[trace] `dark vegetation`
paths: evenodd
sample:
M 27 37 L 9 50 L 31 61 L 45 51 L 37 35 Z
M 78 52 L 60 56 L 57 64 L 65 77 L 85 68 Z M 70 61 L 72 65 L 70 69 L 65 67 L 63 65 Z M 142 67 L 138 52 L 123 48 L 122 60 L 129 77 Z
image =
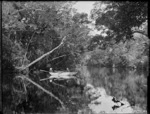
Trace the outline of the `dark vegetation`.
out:
M 62 82 L 53 81 L 69 88 L 63 87 L 49 82 L 48 80 L 44 82 L 39 80 L 42 78 L 46 78 L 49 74 L 40 71 L 41 69 L 48 71 L 51 66 L 55 71 L 60 70 L 64 71 L 68 68 L 72 71 L 76 70 L 78 65 L 94 65 L 110 67 L 127 67 L 148 70 L 149 40 L 147 33 L 147 28 L 148 24 L 147 19 L 147 8 L 148 10 L 147 2 L 96 2 L 91 14 L 91 16 L 95 21 L 96 29 L 100 30 L 108 36 L 99 35 L 91 36 L 89 34 L 90 30 L 86 25 L 91 24 L 87 17 L 88 15 L 84 13 L 78 13 L 72 8 L 73 2 L 3 2 L 2 5 L 2 84 L 3 108 L 4 114 L 8 111 L 25 112 L 53 112 L 57 110 L 57 107 L 61 107 L 61 104 L 51 96 L 47 94 L 28 81 L 23 78 L 17 78 L 23 75 L 35 82 L 58 97 L 64 104 L 66 106 L 74 107 L 68 99 L 73 95 L 79 93 L 76 91 L 72 91 L 77 93 L 71 93 L 70 90 L 78 90 L 82 92 L 85 83 L 82 76 L 79 75 L 80 79 L 78 84 L 71 82 L 60 81 Z M 38 58 L 57 47 L 58 45 L 58 48 L 47 56 L 46 56 L 28 67 L 25 67 Z M 75 106 L 81 108 L 82 106 L 81 100 L 74 102 L 80 102 Z M 106 4 L 107 7 L 102 10 L 100 4 Z M 77 107 L 72 109 L 77 110 Z

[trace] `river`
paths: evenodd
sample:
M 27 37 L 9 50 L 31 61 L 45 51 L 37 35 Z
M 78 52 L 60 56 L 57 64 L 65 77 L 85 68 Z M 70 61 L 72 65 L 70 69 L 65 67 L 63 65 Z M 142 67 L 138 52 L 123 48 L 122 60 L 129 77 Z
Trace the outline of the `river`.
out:
M 101 87 L 105 89 L 107 94 L 108 95 L 113 96 L 119 100 L 121 100 L 125 98 L 127 99 L 131 106 L 135 106 L 139 107 L 144 110 L 147 110 L 147 82 L 148 72 L 146 71 L 129 69 L 125 69 L 121 68 L 115 69 L 103 67 L 93 67 L 83 66 L 81 70 L 81 74 L 84 78 L 86 82 L 87 83 L 92 85 L 96 88 L 97 87 Z M 82 100 L 83 101 L 79 103 L 82 104 L 84 104 L 82 108 L 81 107 L 76 108 L 76 112 L 75 113 L 79 114 L 83 109 L 85 113 L 85 107 L 89 104 L 87 104 L 86 100 Z M 80 97 L 80 102 L 81 100 L 81 99 L 85 99 L 85 97 L 83 94 L 81 98 Z M 69 109 L 67 110 L 71 110 L 73 109 Z M 59 112 L 58 110 L 57 114 Z M 67 113 L 66 110 L 65 113 Z M 86 112 L 87 114 L 87 109 Z

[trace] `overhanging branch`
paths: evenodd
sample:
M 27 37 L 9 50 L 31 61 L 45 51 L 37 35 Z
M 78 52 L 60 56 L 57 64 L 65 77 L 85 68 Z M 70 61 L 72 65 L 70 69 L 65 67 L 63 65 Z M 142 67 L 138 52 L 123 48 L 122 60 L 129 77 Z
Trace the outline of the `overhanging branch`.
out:
M 62 44 L 63 46 L 64 40 L 67 38 L 65 37 L 64 37 L 60 44 L 56 47 L 50 51 L 44 54 L 32 62 L 26 66 L 19 67 L 15 67 L 17 68 L 15 69 L 24 70 L 29 67 L 31 66 L 45 57 L 50 54 L 54 51 L 60 47 L 61 47 Z

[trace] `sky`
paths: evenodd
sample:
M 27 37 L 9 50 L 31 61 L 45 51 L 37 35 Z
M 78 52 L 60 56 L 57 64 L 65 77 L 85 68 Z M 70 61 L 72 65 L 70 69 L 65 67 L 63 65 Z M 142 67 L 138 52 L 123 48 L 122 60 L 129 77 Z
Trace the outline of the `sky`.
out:
M 79 1 L 81 2 L 77 2 L 74 6 L 74 8 L 76 8 L 79 13 L 83 13 L 82 12 L 89 14 L 87 15 L 90 15 L 90 12 L 93 7 L 93 4 L 96 2 L 90 1 Z
M 92 10 L 94 6 L 92 5 L 96 2 L 94 1 L 80 1 L 76 3 L 73 7 L 73 8 L 77 9 L 77 12 L 82 13 L 87 13 L 89 17 L 90 20 L 90 16 L 91 8 Z M 90 23 L 89 25 L 87 26 L 93 30 L 90 32 L 90 35 L 94 35 L 99 34 L 102 32 L 100 31 L 96 31 L 98 30 L 94 29 L 95 27 L 95 23 L 93 20 L 91 25 Z

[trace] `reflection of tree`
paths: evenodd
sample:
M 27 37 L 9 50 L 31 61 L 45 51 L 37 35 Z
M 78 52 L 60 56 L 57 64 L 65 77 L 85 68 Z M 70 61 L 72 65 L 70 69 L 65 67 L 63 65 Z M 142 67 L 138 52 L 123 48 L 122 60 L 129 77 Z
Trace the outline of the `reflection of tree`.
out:
M 95 68 L 91 67 L 93 68 L 88 68 L 90 72 L 92 80 L 94 86 L 97 87 L 105 85 L 106 79 L 109 72 L 110 71 L 106 68 L 102 68 L 96 67 L 97 68 L 93 67 Z
M 126 89 L 127 90 L 126 95 L 126 96 L 130 101 L 135 102 L 135 105 L 140 105 L 140 107 L 145 108 L 146 108 L 146 103 L 147 95 L 146 97 L 147 93 L 147 83 L 146 79 L 147 80 L 144 76 L 145 75 L 138 75 L 134 72 L 132 72 L 134 71 L 130 72 L 126 79 L 125 81 L 124 79 L 124 83 L 126 83 L 128 87 L 128 90 Z M 134 99 L 134 101 L 131 100 Z
M 144 109 L 146 108 L 147 92 L 147 80 L 144 74 L 140 74 L 135 71 L 124 70 L 116 69 L 114 73 L 110 70 L 112 69 L 105 68 L 91 67 L 89 68 L 88 68 L 90 73 L 92 82 L 95 87 L 104 87 L 108 95 L 114 96 L 118 99 L 128 98 L 127 99 L 131 105 L 134 105 L 139 106 Z

